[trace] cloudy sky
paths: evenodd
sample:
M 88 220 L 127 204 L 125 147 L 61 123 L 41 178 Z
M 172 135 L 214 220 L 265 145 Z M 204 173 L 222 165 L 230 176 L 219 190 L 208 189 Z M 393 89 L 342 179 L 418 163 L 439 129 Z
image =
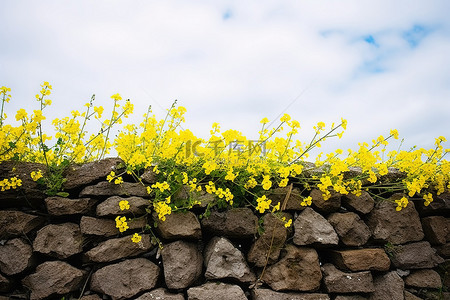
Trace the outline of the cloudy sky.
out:
M 64 116 L 88 102 L 92 94 L 96 94 L 97 104 L 107 106 L 113 93 L 132 99 L 136 109 L 134 123 L 139 122 L 148 105 L 152 105 L 153 112 L 161 118 L 174 99 L 188 110 L 184 127 L 189 128 L 200 136 L 206 136 L 212 123 L 218 121 L 223 129 L 238 129 L 250 138 L 256 137 L 261 118 L 277 119 L 285 112 L 301 122 L 302 130 L 298 138 L 306 140 L 312 136 L 312 126 L 318 122 L 339 122 L 341 117 L 348 119 L 348 129 L 342 140 L 330 141 L 329 151 L 338 148 L 357 148 L 357 142 L 369 141 L 381 134 L 386 135 L 395 127 L 405 139 L 404 150 L 413 145 L 430 148 L 439 135 L 450 137 L 450 7 L 448 0 L 306 1 L 265 0 L 255 1 L 138 1 L 96 0 L 58 1 L 43 0 L 39 1 L 3 0 L 0 12 L 0 85 L 11 87 L 13 98 L 8 108 L 11 118 L 21 106 L 30 110 L 37 106 L 34 96 L 43 80 L 53 84 L 52 106 L 46 114 L 51 118 Z

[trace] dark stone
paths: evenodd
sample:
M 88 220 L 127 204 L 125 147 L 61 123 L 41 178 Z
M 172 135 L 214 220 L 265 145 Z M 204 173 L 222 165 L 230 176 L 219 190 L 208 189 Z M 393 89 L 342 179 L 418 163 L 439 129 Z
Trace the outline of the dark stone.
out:
M 395 267 L 405 270 L 408 269 L 421 269 L 434 268 L 439 264 L 445 262 L 442 258 L 436 254 L 436 250 L 430 247 L 429 242 L 423 241 L 404 245 L 395 246 L 394 250 L 392 254 L 391 260 Z
M 326 214 L 338 211 L 340 209 L 341 205 L 341 194 L 337 193 L 333 191 L 331 192 L 331 196 L 329 199 L 325 200 L 324 199 L 321 191 L 317 189 L 313 189 L 310 194 L 312 198 L 312 203 L 314 207 L 318 212 Z
M 248 261 L 258 267 L 262 267 L 266 265 L 266 263 L 271 264 L 275 263 L 279 258 L 281 250 L 284 246 L 287 236 L 288 231 L 283 222 L 279 218 L 275 217 L 270 213 L 263 216 L 264 232 L 252 245 L 248 254 Z M 283 216 L 288 220 L 292 218 L 291 214 L 284 213 Z
M 153 219 L 158 225 L 156 229 L 162 238 L 170 240 L 183 239 L 197 240 L 201 239 L 202 235 L 200 223 L 196 215 L 190 211 L 186 212 L 173 213 L 167 216 L 165 222 L 159 219 L 156 213 L 153 214 Z
M 267 198 L 271 199 L 274 206 L 280 203 L 280 207 L 283 208 L 283 204 L 285 204 L 285 208 L 282 210 L 302 210 L 306 207 L 300 205 L 303 200 L 303 197 L 299 188 L 295 187 L 291 189 L 288 185 L 287 187 L 280 187 L 272 189 L 266 194 Z
M 361 191 L 361 195 L 357 196 L 351 193 L 347 194 L 348 195 L 343 195 L 342 200 L 342 202 L 343 206 L 350 210 L 355 211 L 362 214 L 367 214 L 371 212 L 374 207 L 375 202 L 368 192 L 364 191 Z
M 426 269 L 422 270 L 418 270 L 411 272 L 411 274 L 406 277 L 404 281 L 407 286 L 410 286 L 420 288 L 432 288 L 437 289 L 442 287 L 442 284 L 440 276 L 436 271 L 429 269 Z
M 108 295 L 114 300 L 129 299 L 142 292 L 151 290 L 155 287 L 160 275 L 160 268 L 150 261 L 144 258 L 136 258 L 127 260 L 114 264 L 105 266 L 93 273 L 90 285 L 91 290 Z
M 361 218 L 357 214 L 352 212 L 346 213 L 335 213 L 331 214 L 328 218 L 328 222 L 333 226 L 340 238 L 343 243 L 348 246 L 361 246 L 367 243 L 371 235 L 371 233 L 368 227 Z
M 418 213 L 417 212 L 412 201 L 409 202 L 408 206 L 400 211 L 396 211 L 396 206 L 393 202 L 403 196 L 400 194 L 394 194 L 389 200 L 378 203 L 368 216 L 367 224 L 371 231 L 374 239 L 384 242 L 389 242 L 393 244 L 403 244 L 409 242 L 419 241 L 423 239 L 424 235 Z
M 369 293 L 374 291 L 373 279 L 370 271 L 359 272 L 355 273 L 345 273 L 337 269 L 334 265 L 330 264 L 325 264 L 322 268 L 324 276 L 324 283 L 326 288 L 329 293 Z
M 294 244 L 299 245 L 319 244 L 324 245 L 337 245 L 339 241 L 338 237 L 334 229 L 326 219 L 321 215 L 315 212 L 312 208 L 308 207 L 303 211 L 301 212 L 297 218 L 294 223 L 294 229 L 295 231 L 293 239 Z
M 200 286 L 192 287 L 187 290 L 188 300 L 226 300 L 230 299 L 237 300 L 247 300 L 243 290 L 237 285 L 226 284 L 217 282 L 208 282 Z
M 0 239 L 10 239 L 8 238 L 23 236 L 27 234 L 31 231 L 42 225 L 45 221 L 43 218 L 18 211 L 3 210 L 5 211 L 0 211 Z
M 333 262 L 338 268 L 354 271 L 388 271 L 390 267 L 390 261 L 384 250 L 377 248 L 372 249 L 365 249 L 345 250 L 331 251 L 331 257 Z
M 447 191 L 439 195 L 433 195 L 433 201 L 427 206 L 424 205 L 424 201 L 420 201 L 417 205 L 417 208 L 421 215 L 425 216 L 432 215 L 449 215 L 450 213 L 450 192 Z
M 65 262 L 59 261 L 47 261 L 38 266 L 35 272 L 22 280 L 23 285 L 27 287 L 31 290 L 31 295 L 30 299 L 42 299 L 55 294 L 62 295 L 78 290 L 81 286 L 85 277 L 85 272 L 74 267 Z
M 120 170 L 124 168 L 124 163 L 122 159 L 118 158 L 106 158 L 104 159 L 78 165 L 73 165 L 69 166 L 65 174 L 66 181 L 64 182 L 63 187 L 66 189 L 72 189 L 77 188 L 88 185 L 94 182 L 105 178 L 112 171 L 118 174 Z
M 7 292 L 11 289 L 12 285 L 12 284 L 9 279 L 8 279 L 0 274 L 0 292 Z M 5 300 L 9 299 L 10 298 L 6 298 Z
M 257 232 L 258 223 L 258 219 L 249 208 L 236 208 L 222 212 L 213 211 L 208 218 L 202 219 L 201 223 L 203 230 L 214 235 L 223 236 L 231 238 L 251 238 L 255 236 Z
M 396 272 L 394 271 L 378 276 L 374 278 L 374 283 L 375 291 L 370 295 L 369 300 L 384 300 L 388 299 L 397 300 L 404 300 L 404 282 Z
M 284 291 L 288 290 L 297 291 L 314 291 L 319 288 L 322 277 L 319 262 L 319 258 L 317 252 L 313 248 L 298 247 L 291 245 L 287 245 L 283 255 L 279 262 L 267 267 L 262 279 L 274 290 L 279 291 Z
M 96 200 L 89 198 L 71 199 L 60 197 L 50 197 L 45 199 L 47 210 L 50 215 L 60 216 L 62 215 L 85 214 L 90 212 L 95 204 Z
M 158 288 L 146 293 L 135 299 L 136 300 L 183 300 L 185 299 L 183 294 L 181 293 L 175 294 L 170 292 L 163 288 Z
M 43 188 L 37 184 L 37 182 L 33 181 L 30 175 L 34 171 L 36 172 L 40 170 L 44 173 L 48 169 L 45 165 L 37 163 L 10 161 L 4 161 L 0 163 L 0 179 L 9 178 L 16 177 L 22 181 L 22 185 L 15 189 L 11 189 L 3 191 L 0 191 L 0 209 L 10 208 L 29 207 L 37 208 L 41 206 L 45 197 L 46 197 Z
M 33 249 L 38 252 L 52 256 L 60 259 L 64 259 L 76 254 L 81 253 L 82 251 L 83 238 L 78 225 L 73 223 L 58 224 L 60 225 L 51 224 L 44 227 L 37 232 L 37 235 L 33 243 Z
M 143 234 L 142 239 L 140 243 L 134 243 L 131 239 L 132 235 L 118 238 L 110 239 L 100 243 L 99 245 L 91 249 L 85 253 L 86 258 L 90 261 L 95 262 L 108 262 L 116 260 L 123 258 L 134 256 L 147 252 L 153 248 L 153 246 L 150 241 L 150 236 L 147 234 Z
M 81 198 L 86 197 L 109 196 L 125 196 L 148 197 L 147 188 L 140 183 L 136 183 L 124 182 L 121 184 L 114 184 L 114 182 L 102 181 L 95 185 L 87 186 L 80 192 L 79 197 Z
M 429 217 L 422 218 L 422 227 L 424 231 L 426 239 L 433 245 L 444 245 L 446 242 L 446 238 L 448 234 L 447 221 L 446 217 L 440 216 L 431 216 Z
M 204 252 L 204 260 L 206 268 L 205 277 L 208 279 L 214 279 L 233 278 L 242 282 L 252 282 L 256 280 L 255 276 L 251 271 L 247 264 L 243 255 L 237 248 L 235 248 L 231 242 L 225 238 L 214 237 L 207 245 Z
M 109 237 L 114 236 L 119 234 L 119 231 L 114 220 L 109 219 L 105 219 L 95 218 L 87 216 L 82 216 L 80 223 L 80 228 L 82 233 L 86 235 L 91 235 Z M 140 229 L 144 228 L 147 223 L 147 218 L 135 218 L 136 219 L 126 220 L 129 227 L 129 229 L 127 230 Z
M 252 300 L 275 300 L 273 299 L 280 300 L 331 300 L 327 294 L 311 293 L 288 293 L 276 292 L 269 289 L 265 289 L 256 289 L 252 290 Z
M 202 255 L 198 249 L 196 244 L 184 242 L 185 241 L 175 241 L 175 242 L 165 245 L 161 251 L 164 269 L 165 283 L 169 289 L 185 289 L 192 285 L 202 275 L 203 259 Z
M 150 201 L 146 199 L 140 197 L 136 197 L 132 196 L 132 197 L 125 198 L 118 196 L 112 196 L 102 202 L 97 206 L 96 211 L 97 216 L 112 216 L 133 214 L 134 215 L 142 215 L 146 213 L 146 208 L 150 205 Z M 126 210 L 121 210 L 119 204 L 122 201 L 128 201 L 130 208 Z
M 3 245 L 0 245 L 0 268 L 1 272 L 7 275 L 13 275 L 18 274 L 30 267 L 32 263 L 32 247 L 21 239 L 17 238 L 16 239 L 10 240 Z

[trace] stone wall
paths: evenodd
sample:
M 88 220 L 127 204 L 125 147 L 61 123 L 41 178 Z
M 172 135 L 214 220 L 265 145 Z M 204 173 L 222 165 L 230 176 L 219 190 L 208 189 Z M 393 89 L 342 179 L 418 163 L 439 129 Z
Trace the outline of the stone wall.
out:
M 0 192 L 0 299 L 180 299 L 202 300 L 239 299 L 267 300 L 272 299 L 336 300 L 379 299 L 449 299 L 450 255 L 450 194 L 446 193 L 436 197 L 429 207 L 423 206 L 421 198 L 410 202 L 408 207 L 398 212 L 391 201 L 376 202 L 366 192 L 360 197 L 336 194 L 330 199 L 324 202 L 319 191 L 312 189 L 313 206 L 305 208 L 300 205 L 299 190 L 283 188 L 273 190 L 270 196 L 274 203 L 281 202 L 286 206 L 285 217 L 293 219 L 293 226 L 288 228 L 271 214 L 261 215 L 248 208 L 212 212 L 209 218 L 199 219 L 209 195 L 200 196 L 202 204 L 189 212 L 171 214 L 164 223 L 146 212 L 148 200 L 145 188 L 131 181 L 118 186 L 105 181 L 106 174 L 119 167 L 120 159 L 108 159 L 74 168 L 67 175 L 66 189 L 70 194 L 69 198 L 45 197 L 41 188 L 29 178 L 29 174 L 43 166 L 32 164 L 11 165 L 8 161 L 0 164 L 0 180 L 11 175 L 11 170 L 22 179 L 23 185 L 19 189 Z M 117 215 L 124 215 L 117 204 L 126 197 L 131 206 L 126 215 L 134 220 L 129 222 L 130 229 L 123 233 L 118 232 L 114 220 Z M 141 232 L 147 222 L 151 224 L 157 223 L 155 233 L 164 245 L 160 250 L 151 234 L 146 232 L 139 244 L 130 242 L 133 232 Z M 148 182 L 153 181 L 151 172 L 141 177 Z M 399 196 L 393 194 L 390 201 Z

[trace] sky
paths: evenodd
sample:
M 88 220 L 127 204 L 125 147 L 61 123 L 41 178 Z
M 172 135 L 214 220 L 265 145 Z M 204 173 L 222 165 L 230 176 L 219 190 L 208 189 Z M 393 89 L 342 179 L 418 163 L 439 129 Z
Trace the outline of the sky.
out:
M 82 0 L 72 1 L 61 0 L 49 1 L 3 0 L 0 13 L 0 86 L 11 87 L 12 100 L 7 109 L 11 119 L 19 108 L 38 109 L 35 96 L 44 80 L 53 84 L 52 105 L 46 113 L 49 119 L 69 115 L 71 110 L 80 109 L 95 93 L 97 105 L 108 106 L 111 102 L 110 96 L 118 92 L 136 106 L 131 123 L 138 124 L 150 104 L 156 116 L 162 118 L 174 100 L 187 109 L 185 127 L 190 129 L 198 136 L 206 138 L 213 122 L 219 122 L 222 130 L 237 129 L 249 138 L 257 138 L 261 118 L 277 121 L 285 112 L 300 122 L 301 128 L 298 138 L 307 142 L 313 135 L 316 122 L 337 123 L 343 118 L 348 119 L 348 127 L 342 139 L 328 140 L 320 151 L 328 152 L 338 148 L 358 148 L 358 142 L 369 142 L 380 135 L 388 136 L 390 129 L 398 129 L 405 150 L 412 146 L 432 148 L 437 136 L 450 137 L 450 4 L 448 0 L 398 0 L 289 1 L 283 0 L 237 1 L 185 1 L 177 0 L 155 1 Z

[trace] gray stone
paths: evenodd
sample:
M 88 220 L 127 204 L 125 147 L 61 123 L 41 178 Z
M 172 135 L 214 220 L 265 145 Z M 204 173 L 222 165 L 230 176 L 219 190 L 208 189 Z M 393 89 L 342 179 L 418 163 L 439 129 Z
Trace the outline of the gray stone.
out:
M 108 262 L 116 260 L 127 257 L 135 256 L 146 252 L 153 248 L 153 246 L 151 243 L 149 234 L 143 234 L 140 243 L 135 243 L 131 241 L 131 235 L 118 238 L 110 239 L 100 243 L 99 245 L 91 249 L 85 253 L 86 258 L 90 261 L 95 262 Z
M 419 270 L 411 272 L 411 274 L 406 277 L 404 281 L 407 286 L 410 286 L 420 288 L 433 288 L 437 289 L 442 287 L 442 284 L 440 276 L 436 271 L 429 269 L 425 269 L 423 270 Z
M 280 300 L 331 300 L 327 294 L 313 293 L 285 293 L 273 291 L 269 289 L 253 289 L 252 292 L 252 300 L 275 300 L 273 299 Z
M 439 264 L 445 262 L 442 258 L 436 254 L 436 250 L 430 247 L 429 242 L 423 241 L 404 245 L 396 246 L 392 254 L 391 260 L 395 267 L 402 269 L 424 269 L 436 267 Z
M 418 213 L 417 212 L 412 201 L 409 202 L 408 206 L 400 211 L 396 211 L 396 205 L 392 202 L 399 199 L 404 195 L 401 194 L 394 194 L 389 200 L 378 203 L 369 215 L 367 223 L 372 233 L 374 239 L 384 242 L 389 242 L 393 244 L 403 244 L 409 242 L 419 241 L 423 239 L 424 235 Z
M 135 299 L 136 300 L 183 300 L 185 299 L 183 294 L 181 293 L 175 294 L 170 292 L 163 288 L 158 288 L 146 293 Z
M 204 253 L 204 260 L 206 268 L 205 277 L 208 279 L 214 279 L 233 278 L 238 280 L 241 282 L 252 282 L 256 280 L 255 276 L 251 271 L 246 262 L 242 253 L 236 248 L 232 244 L 228 239 L 221 237 L 213 237 L 206 247 Z
M 287 229 L 284 225 L 284 222 L 270 213 L 263 216 L 264 232 L 252 245 L 248 254 L 248 261 L 258 267 L 262 267 L 266 265 L 266 263 L 271 264 L 275 263 L 279 258 L 281 250 L 284 246 L 287 236 Z M 283 216 L 288 220 L 292 218 L 291 214 L 284 213 Z
M 61 259 L 67 258 L 71 256 L 82 252 L 83 238 L 78 225 L 73 223 L 66 223 L 57 225 L 55 224 L 50 224 L 44 227 L 37 232 L 37 235 L 33 243 L 33 249 L 35 251 Z
M 353 271 L 388 271 L 390 267 L 390 260 L 383 249 L 376 248 L 374 249 L 362 249 L 348 250 L 332 251 L 331 256 L 333 263 L 339 268 L 348 270 Z
M 30 267 L 32 262 L 32 247 L 21 239 L 17 238 L 16 239 L 10 240 L 3 245 L 0 245 L 0 268 L 1 272 L 7 275 L 14 275 L 20 273 Z
M 440 216 L 433 216 L 427 217 L 421 219 L 423 230 L 425 234 L 425 238 L 433 245 L 444 245 L 446 242 L 446 238 L 448 234 L 447 221 L 446 217 Z
M 189 243 L 182 241 L 175 241 L 175 242 L 165 245 L 161 251 L 164 269 L 164 275 L 166 284 L 169 289 L 182 289 L 187 288 L 193 284 L 202 275 L 203 259 L 201 252 L 197 249 L 197 245 L 193 243 Z
M 294 229 L 295 231 L 293 239 L 294 244 L 299 245 L 319 244 L 324 245 L 337 245 L 339 241 L 338 237 L 335 231 L 328 221 L 321 215 L 315 212 L 312 208 L 308 207 L 303 211 L 301 212 L 297 218 L 294 223 Z
M 231 238 L 251 238 L 255 236 L 257 232 L 258 223 L 258 219 L 249 208 L 237 208 L 221 212 L 214 211 L 208 218 L 202 219 L 201 223 L 203 231 L 216 235 Z
M 404 300 L 404 282 L 396 272 L 392 271 L 383 275 L 378 276 L 374 278 L 374 283 L 375 291 L 370 295 L 369 300 Z
M 96 181 L 103 179 L 113 171 L 118 174 L 119 170 L 123 169 L 125 165 L 122 159 L 118 158 L 106 158 L 104 159 L 78 165 L 73 165 L 69 166 L 65 174 L 66 181 L 64 182 L 63 187 L 66 189 L 72 189 L 77 188 L 88 185 Z
M 66 294 L 70 292 L 78 290 L 81 286 L 85 277 L 85 272 L 74 267 L 65 262 L 59 261 L 47 261 L 38 266 L 35 272 L 22 280 L 23 285 L 31 290 L 31 295 L 30 299 L 42 299 L 55 294 L 60 295 Z
M 287 245 L 280 261 L 270 266 L 268 266 L 263 276 L 262 280 L 268 284 L 273 290 L 280 291 L 290 290 L 295 291 L 314 291 L 319 288 L 322 277 L 317 251 L 311 248 L 299 247 L 292 245 Z
M 144 258 L 136 258 L 127 260 L 114 264 L 105 266 L 93 273 L 90 285 L 91 290 L 108 295 L 114 300 L 117 299 L 130 299 L 139 293 L 153 289 L 157 282 L 160 275 L 160 268 L 150 261 Z
M 348 195 L 343 195 L 342 200 L 342 202 L 343 206 L 350 210 L 355 211 L 362 214 L 367 214 L 371 212 L 374 207 L 375 202 L 368 192 L 364 191 L 361 191 L 361 195 L 357 196 L 351 193 L 347 194 Z
M 272 189 L 265 195 L 272 200 L 272 204 L 276 206 L 279 202 L 282 209 L 284 204 L 285 206 L 283 210 L 302 210 L 306 207 L 300 205 L 303 200 L 300 189 L 296 187 L 291 188 L 289 186 L 285 187 L 280 187 Z
M 168 240 L 185 239 L 198 240 L 202 238 L 201 226 L 196 215 L 192 212 L 188 211 L 189 212 L 184 212 L 174 213 L 167 215 L 165 222 L 159 219 L 156 213 L 153 214 L 153 218 L 157 225 L 157 230 L 161 237 Z
M 325 200 L 324 199 L 321 191 L 317 189 L 313 189 L 310 194 L 312 198 L 312 203 L 314 207 L 318 212 L 327 214 L 333 212 L 335 212 L 339 210 L 341 206 L 341 196 L 340 194 L 333 191 L 331 192 L 331 196 L 329 199 Z
M 358 295 L 340 295 L 335 298 L 335 300 L 364 300 L 368 299 L 368 298 Z
M 361 218 L 357 214 L 352 212 L 346 213 L 335 213 L 331 214 L 328 218 L 328 222 L 333 226 L 339 237 L 344 244 L 348 246 L 361 246 L 367 243 L 371 235 L 371 233 L 368 227 Z
M 109 219 L 105 219 L 95 218 L 87 216 L 82 216 L 80 223 L 80 228 L 82 233 L 86 235 L 91 235 L 109 237 L 114 236 L 119 234 L 119 231 L 114 220 Z M 144 228 L 147 223 L 147 219 L 143 217 L 137 218 L 126 221 L 129 227 L 129 230 L 140 229 Z
M 131 197 L 125 198 L 118 196 L 113 196 L 100 203 L 97 207 L 96 212 L 97 216 L 112 216 L 132 214 L 135 215 L 142 215 L 146 213 L 146 209 L 150 204 L 149 200 L 139 197 Z M 130 208 L 126 210 L 121 210 L 119 204 L 122 201 L 128 201 Z
M 83 214 L 89 213 L 93 208 L 96 202 L 96 200 L 89 198 L 70 199 L 61 197 L 50 197 L 45 199 L 47 210 L 50 215 L 60 216 L 64 215 Z
M 353 273 L 346 273 L 339 270 L 332 264 L 325 264 L 322 268 L 324 276 L 324 281 L 325 287 L 329 293 L 369 293 L 374 291 L 373 279 L 370 271 L 359 272 Z
M 42 225 L 45 221 L 43 218 L 18 211 L 8 210 L 0 210 L 0 239 L 9 239 L 9 238 L 22 236 L 27 234 L 31 231 Z
M 114 182 L 102 181 L 95 185 L 87 186 L 80 192 L 79 196 L 80 198 L 85 197 L 110 196 L 126 196 L 149 197 L 146 187 L 140 183 L 136 183 L 124 182 L 121 184 L 114 184 Z
M 200 286 L 192 287 L 187 290 L 188 300 L 231 300 L 229 299 L 238 300 L 247 300 L 243 290 L 237 285 L 226 284 L 217 282 L 208 282 Z

